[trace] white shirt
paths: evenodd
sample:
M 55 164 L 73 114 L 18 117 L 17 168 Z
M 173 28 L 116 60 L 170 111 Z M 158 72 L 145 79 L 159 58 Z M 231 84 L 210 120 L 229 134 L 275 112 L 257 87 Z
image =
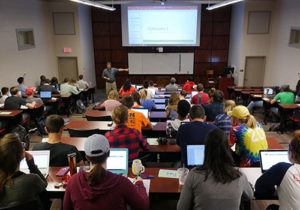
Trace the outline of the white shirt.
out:
M 0 104 L 4 104 L 6 99 L 9 97 L 7 95 L 3 95 L 0 99 Z
M 155 88 L 148 88 L 147 91 L 147 99 L 153 99 L 155 96 Z

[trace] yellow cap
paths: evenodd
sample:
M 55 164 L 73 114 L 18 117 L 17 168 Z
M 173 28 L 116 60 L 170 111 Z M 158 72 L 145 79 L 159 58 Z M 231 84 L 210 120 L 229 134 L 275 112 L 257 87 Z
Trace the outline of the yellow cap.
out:
M 244 106 L 240 105 L 238 106 L 237 106 L 231 111 L 227 112 L 228 117 L 229 116 L 233 116 L 239 119 L 244 120 L 245 120 L 250 117 L 250 114 L 248 108 Z

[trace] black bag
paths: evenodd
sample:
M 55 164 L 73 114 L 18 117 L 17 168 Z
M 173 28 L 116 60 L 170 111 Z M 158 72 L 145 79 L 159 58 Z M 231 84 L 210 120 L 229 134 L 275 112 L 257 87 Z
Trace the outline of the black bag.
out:
M 82 114 L 86 112 L 86 108 L 82 101 L 81 100 L 77 100 L 76 103 L 77 112 L 78 114 Z
M 42 136 L 44 135 L 48 135 L 46 131 L 45 130 L 45 124 L 46 118 L 39 118 L 41 119 L 37 119 L 37 127 L 39 131 Z
M 16 127 L 12 129 L 11 133 L 12 133 L 18 136 L 21 141 L 25 143 L 25 150 L 28 150 L 30 145 L 29 135 L 28 134 L 26 130 L 23 126 L 19 125 L 16 126 Z

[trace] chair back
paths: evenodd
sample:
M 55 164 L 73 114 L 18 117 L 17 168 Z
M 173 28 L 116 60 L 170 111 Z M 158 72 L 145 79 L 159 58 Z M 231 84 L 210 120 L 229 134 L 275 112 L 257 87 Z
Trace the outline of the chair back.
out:
M 75 129 L 68 129 L 68 130 L 70 137 L 84 137 L 86 138 L 94 134 L 105 134 L 106 131 L 102 131 L 98 129 L 85 130 Z

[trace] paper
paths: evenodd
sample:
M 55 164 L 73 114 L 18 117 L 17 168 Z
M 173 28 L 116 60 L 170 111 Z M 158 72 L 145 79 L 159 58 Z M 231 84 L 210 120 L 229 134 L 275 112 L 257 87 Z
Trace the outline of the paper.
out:
M 48 142 L 48 138 L 43 138 L 42 141 L 43 143 Z
M 262 95 L 254 95 L 254 97 L 262 97 Z
M 151 122 L 152 126 L 156 126 L 157 124 L 157 122 Z
M 269 99 L 267 98 L 263 98 L 264 101 L 269 101 Z
M 157 138 L 147 138 L 147 141 L 149 145 L 159 145 L 158 140 Z
M 7 115 L 11 114 L 11 112 L 0 112 L 1 115 Z
M 21 105 L 20 109 L 24 110 L 28 109 L 28 107 Z
M 147 195 L 149 196 L 150 185 L 150 181 L 152 180 L 149 179 L 143 179 L 143 183 L 146 189 Z M 133 183 L 133 180 L 135 179 L 131 178 L 127 178 Z
M 167 178 L 179 178 L 179 176 L 177 170 L 170 170 L 160 169 L 159 172 L 158 177 Z

